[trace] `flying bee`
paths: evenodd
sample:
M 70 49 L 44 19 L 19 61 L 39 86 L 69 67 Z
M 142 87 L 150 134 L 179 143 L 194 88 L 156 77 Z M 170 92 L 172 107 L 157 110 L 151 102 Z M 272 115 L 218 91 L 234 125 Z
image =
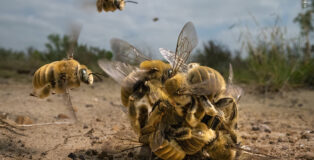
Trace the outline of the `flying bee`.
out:
M 109 11 L 113 12 L 118 9 L 121 10 L 123 10 L 125 6 L 125 3 L 133 3 L 137 4 L 137 2 L 133 1 L 116 0 L 97 0 L 96 4 L 98 12 L 103 12 L 101 11 L 109 12 Z
M 76 26 L 72 28 L 71 43 L 69 51 L 67 53 L 67 59 L 58 61 L 55 61 L 45 65 L 41 66 L 34 74 L 32 83 L 33 85 L 33 91 L 30 95 L 42 98 L 47 98 L 51 93 L 64 94 L 68 104 L 71 106 L 72 111 L 74 111 L 73 108 L 69 93 L 69 89 L 79 87 L 81 82 L 85 83 L 90 85 L 93 84 L 93 73 L 86 66 L 81 64 L 73 58 L 74 50 L 74 46 L 78 39 L 81 27 Z M 75 119 L 77 118 L 74 112 L 73 112 Z

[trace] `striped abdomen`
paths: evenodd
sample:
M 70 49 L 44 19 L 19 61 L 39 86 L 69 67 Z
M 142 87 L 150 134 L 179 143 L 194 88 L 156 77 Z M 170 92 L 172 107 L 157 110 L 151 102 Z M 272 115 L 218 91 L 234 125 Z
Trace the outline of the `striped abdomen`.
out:
M 226 84 L 224 79 L 221 74 L 217 71 L 209 67 L 203 66 L 197 66 L 199 67 L 195 67 L 190 70 L 189 70 L 187 78 L 189 84 L 196 84 L 201 83 L 205 81 L 208 81 L 207 85 L 209 85 L 208 88 L 208 92 L 206 96 L 207 96 L 211 99 L 222 93 L 226 88 Z

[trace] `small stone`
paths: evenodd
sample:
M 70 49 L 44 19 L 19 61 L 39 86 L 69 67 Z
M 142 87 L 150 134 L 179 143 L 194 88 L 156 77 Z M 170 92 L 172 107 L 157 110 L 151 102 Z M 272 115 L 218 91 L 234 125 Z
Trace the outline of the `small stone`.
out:
M 269 126 L 265 124 L 263 124 L 262 123 L 261 128 L 263 128 L 264 132 L 271 133 L 271 130 Z
M 100 122 L 102 121 L 98 118 L 96 118 L 97 123 L 98 122 Z
M 302 107 L 304 105 L 301 103 L 297 105 L 299 106 L 297 107 Z
M 283 140 L 280 136 L 277 141 L 279 142 L 283 142 Z
M 301 139 L 305 139 L 309 140 L 310 139 L 310 135 L 311 131 L 305 131 L 301 133 Z
M 58 113 L 57 119 L 68 119 L 69 117 L 65 114 L 60 113 L 59 115 Z
M 113 131 L 119 131 L 120 129 L 121 128 L 117 125 L 114 125 L 112 128 Z
M 269 144 L 274 144 L 274 142 L 273 141 L 269 141 Z
M 85 123 L 83 126 L 83 129 L 87 129 L 88 127 Z
M 252 126 L 252 131 L 257 131 L 261 129 L 257 126 Z
M 282 150 L 287 150 L 289 148 L 286 146 L 282 146 Z
M 73 160 L 74 160 L 78 157 L 73 153 L 71 153 L 67 156 Z
M 14 121 L 18 124 L 31 124 L 34 122 L 27 116 L 17 116 L 16 120 Z
M 52 100 L 48 98 L 46 101 L 48 102 L 52 102 Z
M 107 100 L 106 97 L 103 97 L 103 101 L 106 101 Z
M 80 155 L 79 158 L 81 160 L 85 160 L 85 157 L 82 155 Z
M 91 104 L 86 104 L 85 106 L 86 108 L 90 108 L 94 106 Z

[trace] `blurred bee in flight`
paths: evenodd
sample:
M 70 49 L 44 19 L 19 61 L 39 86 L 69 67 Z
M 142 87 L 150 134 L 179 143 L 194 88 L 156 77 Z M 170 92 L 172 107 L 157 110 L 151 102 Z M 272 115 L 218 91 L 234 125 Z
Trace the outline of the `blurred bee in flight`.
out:
M 81 28 L 81 26 L 72 26 L 71 41 L 70 48 L 67 53 L 67 58 L 63 60 L 51 62 L 51 63 L 41 66 L 34 74 L 32 83 L 33 85 L 33 91 L 30 95 L 41 98 L 47 98 L 51 93 L 64 94 L 67 103 L 71 108 L 73 112 L 76 121 L 76 118 L 69 93 L 69 89 L 74 88 L 78 88 L 82 82 L 89 85 L 93 84 L 94 79 L 93 74 L 86 66 L 81 64 L 73 58 L 74 52 L 74 46 L 77 42 Z
M 125 6 L 125 3 L 133 3 L 137 4 L 137 2 L 133 1 L 116 0 L 97 0 L 96 4 L 98 12 L 103 12 L 101 11 L 109 12 L 109 11 L 113 12 L 118 9 L 121 10 L 123 10 Z

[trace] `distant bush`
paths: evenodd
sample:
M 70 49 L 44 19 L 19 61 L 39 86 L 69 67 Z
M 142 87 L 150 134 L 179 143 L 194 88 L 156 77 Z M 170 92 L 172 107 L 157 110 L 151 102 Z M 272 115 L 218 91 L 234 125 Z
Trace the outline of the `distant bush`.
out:
M 12 77 L 16 76 L 21 73 L 24 74 L 31 74 L 35 72 L 39 67 L 43 65 L 54 61 L 61 60 L 67 57 L 66 53 L 70 50 L 70 42 L 68 36 L 64 36 L 62 37 L 56 34 L 50 34 L 48 37 L 48 41 L 45 45 L 46 49 L 44 51 L 40 51 L 32 47 L 28 48 L 26 52 L 18 51 L 13 51 L 9 49 L 0 48 L 0 77 Z M 104 59 L 102 58 L 111 59 L 112 57 L 112 52 L 107 50 L 80 44 L 75 44 L 75 50 L 74 59 L 78 60 L 82 64 L 86 65 L 94 72 L 102 72 L 102 70 L 98 67 L 97 62 L 98 59 Z
M 226 76 L 228 72 L 228 65 L 230 62 L 233 66 L 235 74 L 234 74 L 236 81 L 244 83 L 251 83 L 257 85 L 260 91 L 279 91 L 283 88 L 289 86 L 314 86 L 314 58 L 310 59 L 307 64 L 303 60 L 304 47 L 303 49 L 298 41 L 285 38 L 286 33 L 283 27 L 276 26 L 261 29 L 259 34 L 254 36 L 247 30 L 242 33 L 243 50 L 249 55 L 241 59 L 240 52 L 235 52 L 232 57 L 231 53 L 224 45 L 211 41 L 204 45 L 203 50 L 198 50 L 193 57 L 193 61 L 199 62 L 199 63 L 213 68 L 221 72 Z
M 227 73 L 229 64 L 231 61 L 231 52 L 224 46 L 223 45 L 213 41 L 209 41 L 208 43 L 204 44 L 204 48 L 202 50 L 198 50 L 194 56 L 192 56 L 192 61 L 200 63 L 202 65 L 208 66 L 214 68 L 219 71 L 225 74 Z

